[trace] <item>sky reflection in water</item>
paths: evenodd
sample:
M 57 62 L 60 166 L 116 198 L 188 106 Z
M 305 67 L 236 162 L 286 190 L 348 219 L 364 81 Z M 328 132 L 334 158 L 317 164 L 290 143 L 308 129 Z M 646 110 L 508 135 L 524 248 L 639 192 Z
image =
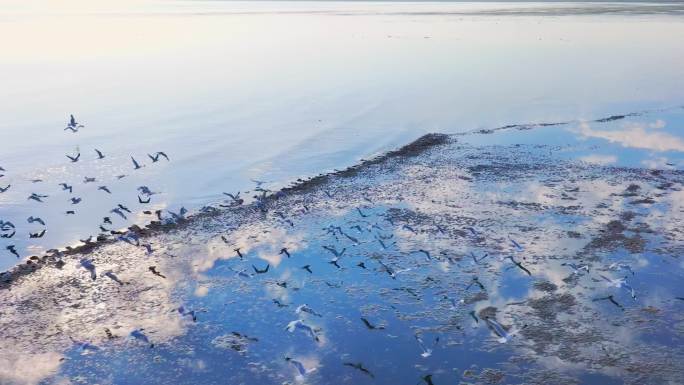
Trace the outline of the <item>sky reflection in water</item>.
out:
M 446 148 L 328 184 L 331 199 L 319 189 L 281 200 L 267 213 L 228 213 L 150 238 L 153 254 L 120 242 L 92 252 L 99 276 L 95 282 L 72 256 L 61 270 L 46 267 L 2 294 L 0 381 L 12 383 L 263 383 L 416 383 L 429 373 L 435 383 L 651 383 L 682 382 L 682 300 L 681 224 L 684 201 L 680 171 L 684 163 L 681 56 L 681 22 L 669 15 L 603 19 L 569 17 L 532 19 L 545 26 L 543 39 L 525 16 L 513 20 L 496 15 L 384 15 L 380 12 L 355 16 L 356 24 L 338 10 L 319 19 L 306 12 L 287 18 L 280 14 L 236 15 L 159 14 L 74 16 L 79 23 L 55 30 L 79 52 L 95 52 L 111 59 L 75 57 L 39 41 L 46 30 L 34 14 L 2 21 L 0 32 L 33 31 L 26 37 L 43 50 L 11 42 L 12 59 L 0 64 L 10 91 L 0 131 L 11 144 L 0 160 L 13 189 L 0 195 L 1 218 L 13 220 L 22 236 L 37 229 L 23 222 L 37 207 L 48 222 L 48 237 L 40 240 L 14 239 L 23 257 L 86 237 L 117 202 L 136 208 L 130 222 L 116 221 L 114 227 L 147 222 L 134 193 L 139 184 L 158 192 L 148 210 L 217 203 L 221 191 L 252 188 L 250 177 L 276 181 L 266 186 L 276 189 L 293 178 L 347 165 L 430 131 L 456 133 L 517 123 L 579 121 L 559 126 L 456 135 Z M 63 217 L 68 195 L 57 191 L 57 183 L 68 180 L 85 199 L 74 222 Z M 130 170 L 130 154 L 139 159 L 156 150 L 167 150 L 172 162 L 149 163 L 135 174 Z M 60 131 L 67 112 L 75 112 L 88 126 L 75 136 Z M 318 330 L 318 343 L 302 331 L 287 332 L 286 324 L 300 318 Z M 516 334 L 504 345 L 486 324 L 487 315 Z M 623 288 L 610 287 L 601 275 L 616 279 L 626 275 L 638 298 Z M 111 197 L 79 181 L 93 176 L 115 190 Z M 672 107 L 604 122 L 591 121 L 611 114 Z M 24 201 L 31 191 L 51 194 L 45 206 Z M 156 347 L 126 337 L 132 330 L 142 328 Z M 177 27 L 187 22 L 200 36 L 185 41 Z M 325 246 L 346 250 L 336 269 Z M 296 359 L 313 372 L 301 377 L 285 357 Z M 180 306 L 196 311 L 197 323 L 176 311 Z M 110 268 L 125 284 L 121 286 L 101 275 Z M 591 271 L 576 273 L 564 263 L 587 264 Z M 614 263 L 627 263 L 636 274 L 608 268 Z M 303 303 L 322 315 L 294 314 Z M 66 163 L 78 145 L 84 162 Z M 332 26 L 325 36 L 311 35 L 323 23 Z M 41 60 L 51 65 L 44 73 L 30 70 Z M 361 362 L 375 378 L 346 365 Z M 575 63 L 562 78 L 555 69 L 569 62 Z M 103 149 L 108 158 L 95 162 L 93 148 Z M 426 358 L 416 336 L 434 351 Z M 98 23 L 91 37 L 83 37 L 81 30 Z M 531 271 L 531 277 L 511 262 L 509 255 Z M 385 329 L 368 330 L 361 317 Z M 492 33 L 493 23 L 514 35 Z M 262 269 L 269 263 L 269 273 L 256 275 L 252 265 Z M 7 268 L 17 262 L 11 255 L 2 261 Z M 592 301 L 610 295 L 625 311 L 607 300 Z M 25 158 L 31 149 L 40 149 L 29 163 Z M 120 67 L 132 68 L 125 75 L 114 76 Z M 152 264 L 167 278 L 151 275 Z M 274 34 L 282 40 L 278 48 L 271 45 Z M 621 71 L 596 72 L 597 65 Z M 89 350 L 69 338 L 98 347 Z M 120 173 L 131 174 L 119 183 L 114 178 Z M 65 26 L 49 16 L 47 25 Z M 134 45 L 140 30 L 150 31 Z M 278 254 L 286 246 L 293 258 Z M 272 29 L 250 28 L 267 22 Z M 346 234 L 328 232 L 338 225 Z M 105 326 L 117 337 L 107 339 Z

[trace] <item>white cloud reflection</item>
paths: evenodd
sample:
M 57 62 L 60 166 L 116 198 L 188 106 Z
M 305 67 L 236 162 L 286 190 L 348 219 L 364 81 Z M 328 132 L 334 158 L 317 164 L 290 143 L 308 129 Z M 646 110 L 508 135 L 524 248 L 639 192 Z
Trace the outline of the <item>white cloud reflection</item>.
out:
M 618 130 L 601 130 L 593 129 L 587 122 L 583 122 L 573 131 L 585 138 L 597 138 L 604 139 L 612 143 L 618 143 L 624 147 L 645 149 L 662 152 L 667 151 L 675 151 L 684 152 L 684 140 L 676 136 L 662 132 L 654 132 L 647 129 L 642 125 L 636 124 L 630 124 Z M 660 123 L 656 122 L 648 126 L 654 128 L 664 128 L 664 122 Z

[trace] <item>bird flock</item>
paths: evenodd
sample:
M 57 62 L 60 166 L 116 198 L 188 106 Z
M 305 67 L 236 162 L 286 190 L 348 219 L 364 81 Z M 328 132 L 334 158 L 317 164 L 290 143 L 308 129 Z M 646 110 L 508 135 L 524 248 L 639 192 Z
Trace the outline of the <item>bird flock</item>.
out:
M 100 234 L 123 236 L 127 233 L 110 228 L 116 224 L 112 221 L 112 213 L 125 222 L 129 219 L 127 214 L 132 214 L 133 210 L 118 202 L 109 212 L 104 214 L 99 229 Z M 70 216 L 77 214 L 79 205 L 87 198 L 79 194 L 79 182 L 65 181 L 58 184 L 61 192 L 69 194 L 65 201 L 64 215 Z M 25 220 L 35 230 L 29 230 L 28 239 L 39 239 L 45 236 L 49 228 L 46 220 L 36 215 L 31 215 Z M 98 161 L 106 158 L 105 154 L 101 149 L 93 148 L 94 156 L 86 158 L 77 146 L 75 153 L 65 155 L 70 164 L 89 161 Z M 9 220 L 0 219 L 0 239 L 13 240 L 20 236 L 16 231 L 17 226 Z M 114 188 L 101 183 L 96 177 L 85 176 L 80 185 L 97 184 L 97 191 L 110 196 Z M 139 186 L 137 192 L 138 204 L 143 205 L 150 204 L 153 195 L 158 194 L 146 186 Z M 46 203 L 47 199 L 63 199 L 62 197 L 40 192 L 33 192 L 26 198 L 37 205 Z M 85 127 L 74 118 L 71 114 L 64 131 L 76 134 Z M 163 151 L 146 154 L 152 164 L 156 163 L 163 159 L 170 162 L 169 156 Z M 17 245 L 13 243 L 5 246 L 5 251 L 18 259 L 22 257 L 17 249 Z M 131 156 L 132 170 L 138 170 L 147 166 Z M 158 210 L 154 211 L 144 210 L 145 214 L 156 216 L 158 220 L 162 220 L 162 213 Z M 10 183 L 0 188 L 0 194 L 6 193 L 13 187 Z M 43 179 L 34 179 L 29 182 L 38 186 L 42 186 Z M 0 180 L 6 176 L 7 171 L 4 167 L 0 167 Z M 115 176 L 117 180 L 125 179 L 126 173 Z M 86 241 L 81 241 L 87 244 L 92 243 L 92 236 Z M 32 206 L 32 210 L 39 211 L 39 206 Z M 172 213 L 173 218 L 179 218 L 178 214 Z
M 315 276 L 321 267 L 334 272 L 357 268 L 400 284 L 404 277 L 421 266 L 398 265 L 374 255 L 373 251 L 412 256 L 424 264 L 443 263 L 454 265 L 463 260 L 472 262 L 471 268 L 479 269 L 490 266 L 495 259 L 504 271 L 516 271 L 524 280 L 535 276 L 534 263 L 528 258 L 527 243 L 513 235 L 490 239 L 501 244 L 500 249 L 476 254 L 474 250 L 460 260 L 426 246 L 408 251 L 399 250 L 395 236 L 397 230 L 413 236 L 423 231 L 408 223 L 399 223 L 391 216 L 377 214 L 370 199 L 364 198 L 369 204 L 360 205 L 352 209 L 353 225 L 330 224 L 321 230 L 328 241 L 320 245 L 320 252 L 327 254 L 323 267 L 313 263 L 298 263 L 303 275 Z M 306 303 L 292 304 L 278 298 L 271 298 L 272 303 L 280 309 L 290 308 L 294 319 L 281 325 L 282 330 L 299 338 L 306 338 L 316 344 L 321 343 L 324 337 L 322 328 L 316 326 L 316 320 L 328 317 L 326 313 Z M 592 298 L 593 302 L 606 301 L 624 311 L 625 306 L 616 299 L 617 291 L 624 290 L 636 302 L 638 293 L 630 281 L 637 275 L 629 264 L 616 262 L 599 269 L 598 277 L 607 290 L 617 290 L 610 295 Z M 250 279 L 257 277 L 265 278 L 276 274 L 278 266 L 261 261 L 255 262 L 245 246 L 236 246 L 227 235 L 220 235 L 220 239 L 233 253 L 240 266 L 230 266 L 230 270 L 239 278 Z M 99 228 L 101 233 L 117 236 L 117 240 L 140 248 L 150 255 L 154 252 L 152 245 L 143 241 L 136 232 L 112 230 L 113 218 L 126 221 L 133 210 L 122 204 L 117 204 L 105 216 Z M 293 218 L 274 208 L 273 202 L 287 193 L 283 190 L 274 192 L 264 187 L 265 181 L 255 181 L 253 211 L 272 217 L 287 227 L 295 227 Z M 484 325 L 497 342 L 504 344 L 519 336 L 528 325 L 509 326 L 495 315 L 478 313 L 473 309 L 467 313 L 475 325 Z M 105 277 L 119 285 L 126 284 L 111 270 L 100 272 L 92 259 L 84 258 L 77 262 L 91 280 Z M 417 346 L 416 353 L 423 358 L 431 357 L 440 345 L 440 336 L 429 339 L 417 331 L 413 336 Z M 302 378 L 316 372 L 318 368 L 306 364 L 289 353 L 283 360 Z M 364 377 L 375 378 L 374 367 L 357 360 L 344 360 L 341 365 Z M 592 275 L 595 268 L 581 261 L 560 264 L 575 278 Z M 358 327 L 374 333 L 388 329 L 391 325 L 365 315 L 358 318 Z M 226 341 L 234 350 L 244 353 L 248 344 L 259 340 L 237 332 L 233 332 Z M 178 222 L 184 219 L 189 211 L 182 207 L 178 212 L 144 211 L 160 221 Z M 487 282 L 474 274 L 464 285 L 464 291 L 488 292 Z M 453 310 L 464 308 L 469 305 L 464 299 L 443 293 L 440 299 Z M 26 220 L 29 224 L 42 227 L 29 234 L 30 239 L 45 236 L 46 222 L 39 217 L 31 216 Z M 156 192 L 144 185 L 136 189 L 139 205 L 149 204 Z M 471 226 L 462 226 L 462 232 L 480 243 L 487 237 L 485 230 Z M 131 331 L 129 337 L 151 348 L 155 345 L 143 328 Z M 231 208 L 243 205 L 245 201 L 238 193 L 224 193 L 228 200 L 218 206 Z M 296 251 L 287 245 L 278 245 L 279 255 L 295 264 L 299 256 Z M 199 310 L 181 306 L 174 310 L 180 316 L 197 323 Z M 14 238 L 16 227 L 11 222 L 0 221 L 1 237 Z M 415 288 L 404 285 L 391 289 L 404 292 L 420 301 L 420 296 Z M 88 342 L 73 340 L 74 344 L 83 351 L 97 350 L 98 347 Z M 287 280 L 276 279 L 273 284 L 283 289 L 300 290 Z M 163 151 L 147 155 L 152 163 L 170 159 Z M 83 127 L 72 116 L 66 130 L 76 133 Z M 363 255 L 353 252 L 354 248 L 362 244 L 372 245 L 371 252 Z M 165 280 L 166 275 L 155 266 L 148 266 L 148 273 Z M 33 192 L 27 199 L 41 203 L 50 196 Z M 434 385 L 433 374 L 418 376 L 419 383 Z M 60 183 L 63 191 L 74 194 L 74 184 Z M 138 170 L 146 166 L 131 156 L 132 169 Z M 431 231 L 442 234 L 449 234 L 446 228 L 436 224 Z M 81 152 L 66 156 L 74 163 L 81 161 Z M 302 202 L 299 214 L 311 213 L 312 208 Z M 326 281 L 329 288 L 341 288 L 342 283 Z M 6 249 L 18 258 L 20 257 L 14 244 Z M 108 186 L 100 186 L 97 190 L 107 194 L 112 194 Z M 78 205 L 83 198 L 73 196 L 70 205 Z M 82 184 L 97 183 L 94 178 L 85 177 Z M 95 148 L 96 159 L 103 159 L 106 155 Z M 208 212 L 216 209 L 210 206 L 206 206 L 199 211 Z M 332 200 L 335 194 L 324 190 L 326 196 Z M 90 237 L 81 241 L 86 245 L 94 241 Z M 107 338 L 117 338 L 106 329 Z M 624 274 L 621 278 L 612 278 L 613 274 Z

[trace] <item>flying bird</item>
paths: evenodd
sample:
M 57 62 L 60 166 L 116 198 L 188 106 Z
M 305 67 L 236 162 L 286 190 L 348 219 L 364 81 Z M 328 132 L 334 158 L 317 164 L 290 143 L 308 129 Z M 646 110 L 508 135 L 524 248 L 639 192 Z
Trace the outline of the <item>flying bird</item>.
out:
M 187 213 L 187 209 L 185 207 L 181 207 L 178 214 L 175 213 L 167 210 L 171 215 L 173 219 L 175 222 L 179 222 L 185 220 L 185 214 Z
M 7 185 L 7 186 L 3 188 L 1 186 L 0 189 L 0 193 L 5 193 L 11 186 L 12 185 Z
M 151 154 L 147 154 L 150 159 L 151 159 L 153 163 L 155 163 L 159 161 L 160 156 L 164 157 L 167 161 L 169 161 L 169 157 L 163 152 L 157 152 L 153 155 Z
M 98 159 L 102 159 L 105 158 L 104 154 L 99 150 L 98 149 L 94 149 L 98 156 L 97 160 Z
M 16 250 L 15 245 L 10 245 L 5 248 L 11 253 L 16 256 L 16 258 L 20 259 L 20 256 Z
M 421 249 L 416 252 L 421 253 L 422 253 L 426 256 L 426 260 L 431 260 L 431 256 L 429 252 L 425 250 Z
M 103 191 L 107 193 L 111 194 L 111 192 L 107 186 L 99 186 L 98 189 L 99 190 Z
M 294 366 L 298 372 L 300 376 L 303 376 L 316 370 L 316 368 L 315 367 L 310 369 L 305 369 L 304 365 L 299 361 L 293 359 L 289 357 L 285 357 L 285 360 Z
M 588 274 L 590 269 L 589 265 L 584 264 L 578 265 L 574 263 L 562 263 L 561 266 L 567 266 L 573 269 L 573 274 L 578 275 L 580 275 L 582 270 L 586 271 Z
M 465 290 L 470 290 L 468 289 L 474 285 L 475 285 L 479 286 L 481 290 L 486 291 L 486 290 L 483 284 L 480 282 L 478 277 L 473 277 L 472 281 L 470 283 L 466 288 Z
M 120 285 L 124 285 L 124 282 L 119 279 L 111 270 L 107 271 L 103 274 L 103 275 L 109 278 Z
M 86 177 L 88 176 L 84 177 L 84 182 L 83 182 L 84 184 L 89 183 L 91 183 L 96 181 L 96 178 L 94 177 Z
M 142 247 L 145 248 L 147 254 L 150 255 L 154 252 L 153 251 L 151 244 L 147 243 L 148 244 L 141 244 Z
M 385 329 L 385 327 L 381 325 L 377 326 L 370 323 L 366 318 L 362 317 L 360 319 L 369 330 L 381 330 Z
M 613 270 L 619 270 L 623 269 L 628 271 L 633 275 L 635 275 L 635 273 L 632 269 L 630 265 L 616 262 L 617 263 L 612 263 L 608 268 L 608 269 Z
M 150 271 L 155 275 L 160 277 L 162 278 L 166 278 L 165 276 L 158 271 L 156 270 L 156 266 L 149 266 L 148 269 Z
M 610 286 L 618 288 L 625 288 L 630 294 L 632 298 L 636 301 L 636 294 L 634 289 L 627 281 L 627 277 L 615 279 L 611 279 L 603 275 L 600 275 L 601 278 L 608 282 L 608 286 Z
M 136 170 L 141 168 L 144 166 L 141 166 L 131 155 L 132 164 L 133 163 L 135 171 Z
M 66 157 L 70 159 L 72 163 L 78 162 L 79 159 L 81 155 L 80 152 L 75 156 L 66 155 Z
M 485 253 L 482 257 L 478 258 L 477 258 L 473 252 L 471 252 L 471 256 L 474 262 L 479 265 L 484 259 L 488 257 L 488 253 Z
M 484 319 L 490 329 L 495 333 L 498 338 L 497 341 L 500 343 L 504 343 L 508 342 L 513 335 L 506 330 L 503 326 L 494 319 L 490 317 L 485 317 Z
M 44 228 L 41 232 L 35 233 L 29 233 L 29 238 L 41 238 L 45 235 L 46 231 Z
M 372 378 L 374 378 L 374 374 L 371 372 L 366 368 L 365 368 L 361 362 L 357 363 L 345 362 L 343 364 L 344 366 L 348 366 L 354 368 L 371 377 Z
M 43 203 L 42 199 L 48 197 L 47 195 L 42 195 L 34 193 L 33 193 L 26 199 L 29 200 L 35 200 L 35 201 Z
M 36 222 L 44 226 L 46 226 L 45 222 L 40 218 L 38 217 L 29 216 L 31 217 L 27 218 L 27 222 L 31 224 Z
M 149 344 L 150 348 L 154 348 L 154 344 L 150 342 L 149 338 L 141 331 L 144 329 L 135 329 L 130 333 L 130 337 L 144 342 L 148 344 Z
M 240 198 L 240 192 L 238 191 L 234 196 L 233 194 L 224 192 L 223 194 L 231 198 L 232 199 L 234 204 L 239 205 L 243 203 L 244 201 L 244 200 Z
M 137 189 L 141 194 L 150 196 L 156 194 L 158 193 L 156 192 L 154 192 L 149 189 L 149 187 L 145 186 L 139 186 Z
M 79 128 L 85 127 L 83 125 L 77 122 L 73 114 L 71 114 L 70 117 L 70 119 L 65 129 L 65 131 L 67 130 L 71 130 L 72 132 L 76 132 L 78 131 L 78 127 Z
M 298 306 L 295 311 L 296 314 L 299 314 L 303 312 L 319 317 L 322 317 L 322 315 L 313 310 L 313 309 L 306 304 L 301 304 L 303 305 Z
M 152 198 L 148 197 L 147 200 L 143 200 L 138 194 L 138 200 L 140 204 L 146 204 L 150 203 L 151 199 Z
M 108 212 L 119 215 L 120 217 L 124 219 L 129 219 L 125 216 L 127 215 L 123 213 L 120 208 L 116 207 L 111 210 Z
M 74 197 L 70 198 L 72 204 L 74 205 L 79 204 L 82 200 L 82 198 L 78 197 Z
M 433 343 L 433 344 L 432 348 L 427 348 L 424 343 L 422 339 L 419 335 L 415 334 L 415 338 L 421 349 L 422 350 L 421 357 L 426 358 L 431 356 L 433 351 L 434 346 L 436 346 L 439 340 L 439 337 L 436 337 Z
M 70 191 L 68 192 L 73 193 L 73 186 L 71 186 L 65 183 L 60 183 L 59 186 L 62 186 L 62 190 L 65 191 Z
M 339 258 L 336 257 L 334 258 L 327 263 L 334 265 L 336 268 L 341 269 L 340 265 L 338 264 Z
M 288 250 L 286 249 L 288 248 L 282 248 L 279 253 L 280 255 L 285 254 L 287 257 L 288 258 L 292 257 L 291 256 Z
M 421 379 L 424 383 L 425 382 L 426 385 L 434 385 L 433 381 L 432 380 L 432 374 L 428 374 L 430 375 L 422 376 Z
M 346 248 L 345 248 L 340 252 L 336 251 L 338 250 L 332 246 L 321 246 L 325 249 L 329 251 L 338 258 L 342 256 L 346 250 Z
M 94 264 L 93 265 L 92 260 L 86 259 L 81 259 L 80 261 L 80 265 L 85 269 L 89 271 L 92 280 L 96 280 L 97 275 L 96 274 L 96 268 Z
M 530 271 L 526 268 L 524 266 L 523 267 L 521 262 L 518 262 L 511 256 L 506 257 L 506 258 L 511 260 L 514 264 L 529 275 L 531 276 L 532 275 Z
M 267 273 L 270 267 L 270 264 L 266 264 L 268 265 L 263 269 L 259 270 L 256 266 L 252 265 L 253 268 L 256 274 L 262 274 Z
M 523 247 L 517 242 L 514 239 L 510 238 L 510 235 L 509 235 L 509 239 L 516 249 L 517 248 L 519 250 L 523 250 Z
M 309 334 L 314 340 L 318 342 L 319 338 L 317 335 L 315 330 L 309 325 L 305 324 L 303 320 L 299 319 L 294 321 L 289 322 L 286 328 L 290 333 L 294 332 L 294 330 L 298 329 L 304 332 Z
M 280 307 L 280 308 L 289 306 L 290 305 L 284 304 L 280 301 L 277 299 L 276 299 L 271 300 L 279 307 Z
M 592 299 L 592 302 L 595 302 L 604 300 L 608 300 L 612 303 L 619 308 L 624 311 L 625 309 L 623 306 L 614 299 L 613 295 L 609 295 L 609 296 L 597 298 Z
M 180 314 L 183 316 L 191 316 L 191 317 L 194 323 L 195 322 L 197 321 L 196 312 L 193 310 L 187 310 L 182 306 L 180 306 L 177 310 L 179 314 Z

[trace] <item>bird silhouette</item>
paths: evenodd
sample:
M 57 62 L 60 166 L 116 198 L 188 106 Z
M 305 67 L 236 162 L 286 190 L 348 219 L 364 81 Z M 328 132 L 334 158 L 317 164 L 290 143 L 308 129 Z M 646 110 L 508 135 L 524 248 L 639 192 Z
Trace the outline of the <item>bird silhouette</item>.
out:
M 45 222 L 40 218 L 38 217 L 29 216 L 31 217 L 27 218 L 27 222 L 33 224 L 31 223 L 36 223 L 36 222 L 44 226 L 46 226 Z
M 370 323 L 366 318 L 362 317 L 360 319 L 369 330 L 382 330 L 386 328 L 383 326 L 376 326 Z
M 94 149 L 98 156 L 97 160 L 98 159 L 102 159 L 105 158 L 104 154 L 99 150 L 98 149 Z
M 125 220 L 127 220 L 127 218 L 125 214 L 123 213 L 121 209 L 117 207 L 109 211 L 112 213 L 114 213 L 120 216 Z
M 136 170 L 141 168 L 144 166 L 141 166 L 131 155 L 132 164 L 133 163 L 135 171 Z
M 430 375 L 422 376 L 420 381 L 425 382 L 426 385 L 434 385 L 434 383 L 432 380 L 432 374 L 428 374 Z
M 132 331 L 129 335 L 133 338 L 144 342 L 148 344 L 149 344 L 150 348 L 154 348 L 154 344 L 150 342 L 149 338 L 143 333 L 143 329 L 137 329 Z
M 158 271 L 156 270 L 156 266 L 149 266 L 148 268 L 153 274 L 162 278 L 166 278 L 166 276 L 165 276 Z
M 263 269 L 258 269 L 256 266 L 252 265 L 253 269 L 254 269 L 255 273 L 260 274 L 262 274 L 267 273 L 270 267 L 270 264 L 266 264 L 268 265 Z
M 29 238 L 41 238 L 45 235 L 46 231 L 44 228 L 41 232 L 35 233 L 29 233 Z
M 73 186 L 71 186 L 65 183 L 60 183 L 59 186 L 62 186 L 62 190 L 65 191 L 70 191 L 68 192 L 73 193 Z
M 26 199 L 29 200 L 34 200 L 38 202 L 43 203 L 42 199 L 48 197 L 47 195 L 42 195 L 34 193 L 33 193 Z
M 64 130 L 70 130 L 74 133 L 78 131 L 78 127 L 79 128 L 85 127 L 83 125 L 78 123 L 75 118 L 73 114 L 70 114 L 70 119 L 67 125 Z
M 66 157 L 70 159 L 72 163 L 78 162 L 80 158 L 81 155 L 80 152 L 78 154 L 74 156 L 66 155 Z
M 103 274 L 103 275 L 109 278 L 120 285 L 124 285 L 124 282 L 119 279 L 111 270 L 107 271 Z
M 20 259 L 20 256 L 16 250 L 16 249 L 15 245 L 9 245 L 5 247 L 9 252 L 16 256 L 17 259 Z
M 348 366 L 358 370 L 374 379 L 374 374 L 371 372 L 366 368 L 365 368 L 361 362 L 356 363 L 348 362 L 344 362 L 343 364 L 344 366 Z
M 86 259 L 82 259 L 81 261 L 80 259 L 80 264 L 82 267 L 90 272 L 91 278 L 92 280 L 96 280 L 97 275 L 96 274 L 96 268 L 94 264 L 93 265 L 92 260 Z

